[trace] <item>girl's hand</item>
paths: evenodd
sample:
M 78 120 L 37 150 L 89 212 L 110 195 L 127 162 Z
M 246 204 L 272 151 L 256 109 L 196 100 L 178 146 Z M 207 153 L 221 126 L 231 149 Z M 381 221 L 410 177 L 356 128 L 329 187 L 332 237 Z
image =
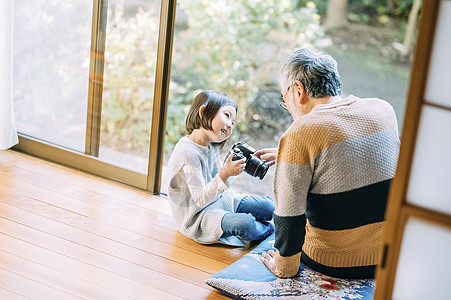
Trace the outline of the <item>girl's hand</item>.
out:
M 275 164 L 276 163 L 277 153 L 277 148 L 266 148 L 257 151 L 253 154 L 258 158 L 259 158 L 264 161 L 263 162 L 269 166 L 271 166 Z
M 227 158 L 223 166 L 219 172 L 219 176 L 225 183 L 230 176 L 235 176 L 241 174 L 245 168 L 246 164 L 245 163 L 245 158 L 239 160 L 233 161 L 232 162 L 233 154 L 232 152 Z

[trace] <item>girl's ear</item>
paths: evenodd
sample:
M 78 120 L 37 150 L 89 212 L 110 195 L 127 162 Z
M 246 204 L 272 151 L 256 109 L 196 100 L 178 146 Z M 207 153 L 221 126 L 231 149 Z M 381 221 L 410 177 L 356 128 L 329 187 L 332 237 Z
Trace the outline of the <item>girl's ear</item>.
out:
M 203 114 L 206 108 L 206 105 L 202 105 L 199 110 L 199 116 L 201 120 L 203 115 Z

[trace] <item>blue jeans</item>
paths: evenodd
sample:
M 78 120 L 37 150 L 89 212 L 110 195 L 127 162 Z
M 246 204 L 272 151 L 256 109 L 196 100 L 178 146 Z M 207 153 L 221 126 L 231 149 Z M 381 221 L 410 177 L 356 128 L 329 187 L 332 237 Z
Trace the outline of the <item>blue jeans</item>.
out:
M 273 199 L 271 197 L 245 196 L 241 201 L 235 213 L 229 213 L 225 214 L 222 220 L 221 225 L 223 232 L 222 237 L 235 236 L 239 237 L 243 240 L 249 241 L 256 240 L 261 240 L 268 236 L 274 232 L 274 224 L 269 222 L 273 217 L 273 213 L 275 208 Z

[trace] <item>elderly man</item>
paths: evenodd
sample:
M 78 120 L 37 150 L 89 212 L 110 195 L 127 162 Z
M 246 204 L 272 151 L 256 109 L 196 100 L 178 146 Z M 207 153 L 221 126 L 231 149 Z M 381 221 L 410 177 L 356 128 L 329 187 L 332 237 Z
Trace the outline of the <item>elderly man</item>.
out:
M 342 87 L 336 61 L 325 53 L 306 48 L 298 50 L 286 59 L 281 68 L 280 79 L 282 99 L 281 106 L 290 112 L 294 121 L 281 138 L 277 149 L 262 149 L 256 155 L 270 163 L 276 158 L 274 187 L 276 208 L 274 215 L 276 252 L 271 250 L 261 256 L 261 261 L 277 276 L 283 278 L 295 276 L 298 272 L 300 262 L 326 275 L 344 278 L 374 278 L 375 267 L 378 262 L 380 245 L 384 223 L 384 215 L 390 183 L 395 173 L 399 149 L 398 124 L 392 106 L 385 101 L 374 98 L 363 99 L 353 96 L 345 98 L 340 97 Z

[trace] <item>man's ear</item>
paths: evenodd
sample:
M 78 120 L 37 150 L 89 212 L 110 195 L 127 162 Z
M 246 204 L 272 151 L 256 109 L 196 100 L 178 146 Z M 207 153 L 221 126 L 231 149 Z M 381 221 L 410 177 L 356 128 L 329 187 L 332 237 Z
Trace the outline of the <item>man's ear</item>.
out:
M 202 105 L 199 110 L 199 116 L 201 120 L 203 115 L 203 114 L 206 108 L 206 105 Z
M 297 97 L 296 97 L 301 104 L 305 104 L 308 98 L 303 83 L 297 80 L 294 85 L 294 93 L 295 91 Z

